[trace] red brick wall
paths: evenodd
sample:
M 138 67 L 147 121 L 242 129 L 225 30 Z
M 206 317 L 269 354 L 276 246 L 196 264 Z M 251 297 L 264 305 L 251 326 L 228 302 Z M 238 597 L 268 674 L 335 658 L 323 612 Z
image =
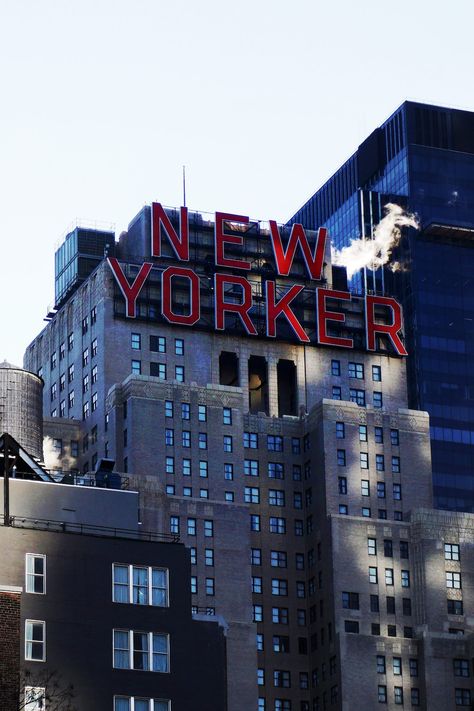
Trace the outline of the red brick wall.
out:
M 4 592 L 0 590 L 0 711 L 17 711 L 19 694 L 20 654 L 20 594 L 13 592 Z

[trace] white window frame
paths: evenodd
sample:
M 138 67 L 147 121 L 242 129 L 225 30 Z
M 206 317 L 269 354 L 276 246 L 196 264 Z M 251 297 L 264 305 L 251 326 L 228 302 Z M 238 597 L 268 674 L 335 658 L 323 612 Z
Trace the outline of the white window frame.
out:
M 25 619 L 25 660 L 39 662 L 46 662 L 46 622 L 41 620 Z M 41 642 L 43 646 L 43 653 L 41 659 L 35 659 L 28 655 L 28 644 L 34 642 Z M 27 633 L 28 625 L 38 624 L 42 626 L 43 633 L 42 636 L 42 640 L 37 640 L 29 639 Z
M 25 592 L 30 594 L 45 595 L 46 593 L 46 554 L 26 553 L 25 556 Z M 28 560 L 34 560 L 35 558 L 39 558 L 43 559 L 43 574 L 40 576 L 33 573 L 28 572 Z M 33 588 L 34 586 L 34 579 L 37 577 L 42 577 L 43 581 L 43 592 L 37 592 L 33 589 L 30 589 L 29 580 L 29 576 L 31 576 L 33 580 Z
M 171 711 L 171 701 L 168 699 L 153 698 L 143 697 L 136 697 L 121 695 L 114 695 L 114 711 L 117 710 L 116 701 L 124 700 L 129 702 L 128 711 L 135 711 L 135 701 L 148 701 L 149 711 L 155 711 L 155 702 L 158 702 L 167 704 L 166 711 Z
M 152 566 L 114 562 L 112 565 L 112 602 L 119 604 L 128 604 L 137 605 L 143 607 L 151 606 L 154 607 L 169 607 L 169 569 L 158 566 Z M 148 580 L 147 583 L 147 588 L 148 601 L 146 605 L 142 605 L 138 603 L 133 602 L 133 568 L 146 568 Z M 114 574 L 115 566 L 128 568 L 128 600 L 124 602 L 115 599 L 114 593 L 115 587 L 115 579 Z M 160 571 L 165 573 L 166 581 L 165 595 L 166 601 L 164 605 L 153 604 L 152 599 L 153 586 L 152 581 L 153 571 Z
M 155 673 L 170 673 L 170 637 L 168 633 L 160 632 L 147 632 L 140 630 L 130 630 L 118 628 L 114 628 L 112 631 L 112 664 L 114 669 L 143 671 L 147 671 Z M 135 632 L 139 634 L 143 634 L 147 635 L 147 649 L 143 650 L 148 656 L 148 669 L 135 669 L 133 665 L 134 656 L 133 637 Z M 116 632 L 122 632 L 128 634 L 128 643 L 129 667 L 114 667 L 115 646 L 114 645 Z M 166 637 L 166 651 L 167 667 L 165 671 L 153 670 L 153 636 L 156 635 Z
M 24 711 L 44 711 L 46 708 L 46 691 L 45 687 L 41 687 L 25 686 L 24 691 Z

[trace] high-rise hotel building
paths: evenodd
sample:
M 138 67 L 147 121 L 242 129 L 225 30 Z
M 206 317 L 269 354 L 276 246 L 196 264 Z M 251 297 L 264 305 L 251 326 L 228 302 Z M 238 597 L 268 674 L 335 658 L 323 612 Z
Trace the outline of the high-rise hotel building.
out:
M 401 313 L 394 299 L 350 296 L 332 265 L 324 234 L 263 224 L 240 216 L 165 210 L 156 204 L 143 208 L 116 244 L 112 234 L 75 229 L 56 253 L 56 307 L 44 329 L 26 350 L 25 367 L 43 377 L 45 429 L 54 433 L 56 447 L 84 475 L 94 471 L 100 457 L 111 458 L 139 492 L 143 527 L 178 534 L 189 550 L 192 570 L 190 584 L 194 616 L 216 616 L 226 628 L 228 710 L 311 711 L 411 707 L 436 711 L 470 705 L 472 689 L 473 563 L 474 521 L 470 515 L 433 512 L 428 414 L 407 409 L 407 386 Z M 72 417 L 81 434 L 60 438 L 61 425 Z

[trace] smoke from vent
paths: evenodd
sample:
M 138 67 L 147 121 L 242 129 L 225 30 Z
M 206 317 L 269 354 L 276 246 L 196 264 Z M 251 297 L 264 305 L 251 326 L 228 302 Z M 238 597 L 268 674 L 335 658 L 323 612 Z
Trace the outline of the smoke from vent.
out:
M 68 456 L 64 454 L 60 455 L 54 445 L 54 440 L 48 436 L 43 437 L 43 451 L 44 455 L 43 459 L 46 469 L 51 470 L 68 470 L 73 464 L 73 460 Z
M 334 265 L 346 267 L 348 279 L 361 269 L 367 267 L 376 270 L 388 263 L 393 249 L 398 245 L 401 237 L 401 227 L 409 226 L 419 230 L 419 223 L 414 215 L 405 211 L 402 207 L 393 203 L 389 203 L 384 206 L 386 214 L 374 229 L 372 239 L 355 239 L 351 241 L 350 245 L 339 250 L 332 246 L 332 261 Z M 402 265 L 397 261 L 388 266 L 394 271 L 402 270 Z

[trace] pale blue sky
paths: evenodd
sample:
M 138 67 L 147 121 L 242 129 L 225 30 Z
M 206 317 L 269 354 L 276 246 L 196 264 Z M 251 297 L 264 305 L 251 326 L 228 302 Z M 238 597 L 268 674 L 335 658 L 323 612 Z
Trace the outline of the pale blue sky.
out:
M 156 199 L 168 205 L 182 205 L 181 169 L 187 165 L 187 204 L 194 209 L 231 211 L 262 219 L 286 220 L 405 98 L 474 110 L 472 29 L 474 17 L 471 0 L 424 0 L 294 1 L 242 0 L 231 3 L 221 0 L 0 0 L 1 109 L 0 114 L 0 214 L 2 319 L 0 342 L 0 357 L 21 364 L 24 348 L 42 327 L 47 305 L 53 301 L 53 257 L 55 245 L 75 218 L 114 222 L 119 233 L 143 204 Z

